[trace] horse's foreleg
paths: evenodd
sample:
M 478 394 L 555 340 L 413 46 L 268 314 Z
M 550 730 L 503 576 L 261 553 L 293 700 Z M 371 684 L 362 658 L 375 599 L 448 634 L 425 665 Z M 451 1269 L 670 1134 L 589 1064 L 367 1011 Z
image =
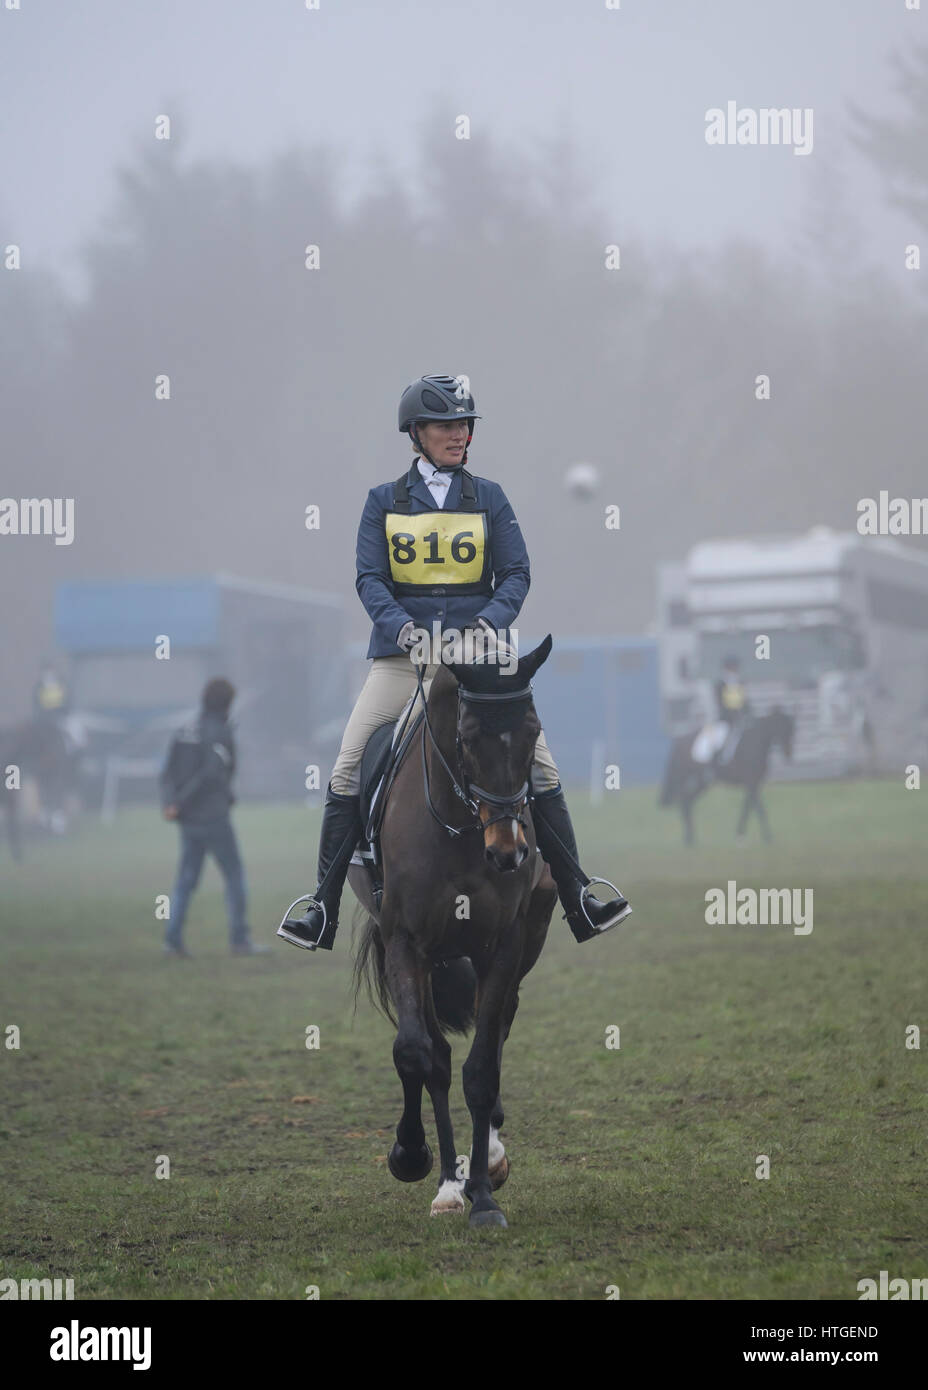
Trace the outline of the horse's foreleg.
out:
M 433 1065 L 433 1043 L 426 1021 L 426 992 L 428 984 L 428 970 L 404 931 L 396 929 L 386 943 L 385 968 L 391 996 L 397 1011 L 398 1030 L 393 1049 L 394 1064 L 403 1086 L 404 1110 L 396 1130 L 397 1140 L 388 1156 L 388 1165 L 393 1176 L 404 1182 L 420 1181 L 432 1170 L 433 1156 L 426 1142 L 421 1115 L 422 1088 L 431 1081 Z
M 680 807 L 684 830 L 684 842 L 686 846 L 692 846 L 694 842 L 694 837 L 692 813 L 692 799 L 686 796 L 682 796 L 680 803 Z
M 764 841 L 768 843 L 773 839 L 768 819 L 765 805 L 761 796 L 759 786 L 754 788 L 753 801 L 760 824 Z
M 22 858 L 22 848 L 21 827 L 17 804 L 12 798 L 7 803 L 5 814 L 8 838 L 11 855 L 14 861 L 21 862 Z
M 503 1126 L 505 1117 L 500 1093 L 498 1092 L 490 1112 L 487 1157 L 487 1173 L 490 1183 L 491 1189 L 495 1191 L 503 1185 L 509 1176 L 510 1164 L 500 1132 Z M 503 1027 L 500 1032 L 497 1054 L 497 1068 L 501 1075 L 502 1052 L 518 1007 L 518 983 L 516 983 L 504 1013 Z M 473 1162 L 473 1151 L 469 1161 Z
M 472 1202 L 471 1225 L 506 1226 L 505 1218 L 492 1196 L 492 1183 L 489 1172 L 489 1153 L 491 1117 L 498 1104 L 502 1048 L 506 1032 L 507 1012 L 511 1005 L 511 997 L 517 989 L 521 934 L 519 924 L 514 923 L 500 943 L 496 955 L 480 975 L 479 1002 L 474 1041 L 463 1070 L 464 1091 L 473 1124 L 470 1170 L 464 1193 Z
M 501 1096 L 498 1092 L 490 1114 L 487 1165 L 491 1188 L 495 1191 L 503 1185 L 509 1176 L 510 1164 L 500 1133 L 505 1119 Z M 501 1073 L 502 1050 L 509 1035 L 518 1006 L 519 1000 L 517 983 L 514 988 L 504 1014 L 504 1026 L 501 1032 L 497 1054 L 497 1065 Z
M 748 821 L 753 804 L 754 806 L 756 788 L 748 786 L 745 789 L 741 810 L 736 828 L 736 837 L 740 838 L 745 834 Z
M 496 1190 L 502 1186 L 509 1176 L 510 1162 L 499 1132 L 504 1124 L 504 1113 L 501 1098 L 498 1094 L 490 1116 L 488 1148 L 488 1174 L 492 1190 Z
M 507 1001 L 499 1044 L 497 1062 L 501 1071 L 502 1051 L 510 1032 L 519 1004 L 519 985 L 537 961 L 545 942 L 552 912 L 557 901 L 557 891 L 549 869 L 545 865 L 530 899 L 526 919 L 526 935 L 516 979 Z M 501 1097 L 498 1093 L 490 1115 L 488 1150 L 488 1174 L 492 1190 L 498 1190 L 509 1177 L 510 1163 L 500 1133 L 504 1123 L 504 1112 Z
M 451 1047 L 441 1031 L 429 989 L 426 1005 L 426 1020 L 432 1040 L 432 1068 L 426 1084 L 434 1111 L 440 1151 L 440 1167 L 439 1190 L 431 1205 L 430 1215 L 464 1212 L 463 1188 L 464 1178 L 458 1176 L 456 1151 L 449 1105 L 449 1094 L 451 1079 Z

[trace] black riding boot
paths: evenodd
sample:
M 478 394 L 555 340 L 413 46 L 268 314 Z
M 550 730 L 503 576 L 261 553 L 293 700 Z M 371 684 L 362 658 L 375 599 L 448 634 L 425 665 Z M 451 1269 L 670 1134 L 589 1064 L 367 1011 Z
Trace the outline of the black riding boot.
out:
M 329 784 L 327 789 L 320 838 L 318 866 L 318 885 L 313 895 L 299 899 L 292 905 L 277 931 L 277 935 L 294 944 L 309 949 L 332 949 L 338 924 L 339 905 L 349 863 L 363 833 L 360 815 L 360 797 L 335 793 Z M 290 919 L 289 912 L 305 901 L 309 906 L 302 917 Z
M 553 791 L 535 794 L 532 803 L 532 813 L 538 847 L 549 866 L 570 928 L 577 941 L 581 943 L 601 934 L 625 919 L 632 911 L 622 893 L 604 903 L 584 889 L 591 881 L 584 873 L 578 862 L 578 852 L 569 813 L 561 786 Z

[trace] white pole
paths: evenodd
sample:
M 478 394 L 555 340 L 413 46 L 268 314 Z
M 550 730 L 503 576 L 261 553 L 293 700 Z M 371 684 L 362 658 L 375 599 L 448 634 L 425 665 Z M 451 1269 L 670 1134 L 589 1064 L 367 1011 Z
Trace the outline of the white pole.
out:
M 110 823 L 114 820 L 117 800 L 118 774 L 116 767 L 116 759 L 111 756 L 106 758 L 106 765 L 101 810 L 101 820 L 105 823 Z
M 596 739 L 591 746 L 590 787 L 590 799 L 592 805 L 597 806 L 601 804 L 604 798 L 604 786 L 605 744 L 604 740 Z

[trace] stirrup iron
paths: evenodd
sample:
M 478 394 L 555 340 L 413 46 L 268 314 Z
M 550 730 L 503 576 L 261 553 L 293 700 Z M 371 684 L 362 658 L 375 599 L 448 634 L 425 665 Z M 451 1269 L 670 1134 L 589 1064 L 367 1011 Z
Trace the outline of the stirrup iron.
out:
M 323 924 L 319 934 L 320 940 L 328 924 L 328 915 L 324 901 L 309 892 L 297 898 L 286 911 L 277 930 L 277 935 L 291 943 L 301 948 L 314 951 L 318 948 L 318 943 L 306 941 L 287 931 L 286 927 L 294 908 L 304 902 L 320 908 L 323 914 Z
M 593 877 L 582 887 L 579 906 L 590 929 L 597 935 L 602 934 L 618 925 L 632 913 L 632 907 L 626 902 L 626 908 L 617 919 L 605 927 L 599 926 L 593 922 L 586 909 L 584 895 L 591 889 L 594 884 L 603 884 L 610 888 L 616 896 L 625 900 L 625 895 L 610 881 L 602 877 Z

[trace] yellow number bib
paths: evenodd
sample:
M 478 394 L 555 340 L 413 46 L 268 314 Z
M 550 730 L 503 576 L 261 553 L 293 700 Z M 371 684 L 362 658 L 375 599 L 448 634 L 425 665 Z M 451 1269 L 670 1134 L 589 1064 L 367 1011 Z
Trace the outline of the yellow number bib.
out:
M 385 521 L 391 574 L 396 588 L 444 586 L 480 586 L 483 582 L 488 556 L 486 515 L 482 512 L 447 512 L 438 510 L 415 514 L 387 513 Z

